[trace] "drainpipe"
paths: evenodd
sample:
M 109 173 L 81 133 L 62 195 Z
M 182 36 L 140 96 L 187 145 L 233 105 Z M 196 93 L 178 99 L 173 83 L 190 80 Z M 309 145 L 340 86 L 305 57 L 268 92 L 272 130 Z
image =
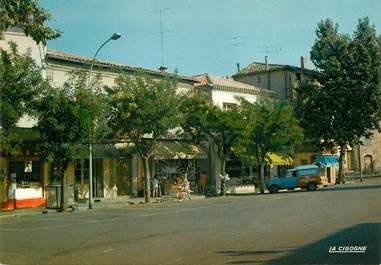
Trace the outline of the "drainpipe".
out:
M 265 56 L 265 62 L 266 68 L 267 78 L 268 86 L 268 90 L 271 90 L 270 83 L 269 67 L 268 64 L 268 56 Z

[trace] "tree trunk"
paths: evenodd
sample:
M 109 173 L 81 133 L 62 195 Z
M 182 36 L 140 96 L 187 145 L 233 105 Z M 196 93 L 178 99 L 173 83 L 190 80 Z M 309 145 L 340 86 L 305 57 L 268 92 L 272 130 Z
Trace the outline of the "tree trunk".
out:
M 221 188 L 220 194 L 221 196 L 225 195 L 226 184 L 225 175 L 225 171 L 226 161 L 225 159 L 220 157 L 221 163 L 221 171 L 220 173 L 223 177 L 223 179 L 221 179 L 220 184 L 220 190 Z
M 264 194 L 265 190 L 264 171 L 264 166 L 265 166 L 263 162 L 261 162 L 260 165 L 260 190 L 261 194 Z
M 66 172 L 67 167 L 62 167 L 61 188 L 61 203 L 60 208 L 61 212 L 67 212 L 68 210 L 68 204 L 67 187 L 67 172 Z
M 150 185 L 151 177 L 149 165 L 149 161 L 148 157 L 144 156 L 142 156 L 142 157 L 144 164 L 145 178 L 144 195 L 145 201 L 146 203 L 150 203 Z
M 361 153 L 361 148 L 359 143 L 357 144 L 358 154 L 358 166 L 359 170 L 360 182 L 364 181 L 363 180 L 362 165 L 361 155 L 360 151 Z
M 344 178 L 344 167 L 343 169 L 344 163 L 345 148 L 344 146 L 340 146 L 341 151 L 340 149 L 339 166 L 339 175 L 336 181 L 336 184 L 341 184 L 345 183 Z

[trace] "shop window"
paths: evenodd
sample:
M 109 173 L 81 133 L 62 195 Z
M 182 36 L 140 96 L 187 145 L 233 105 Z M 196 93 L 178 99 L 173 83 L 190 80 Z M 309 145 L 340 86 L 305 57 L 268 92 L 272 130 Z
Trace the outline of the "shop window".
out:
M 61 174 L 62 174 L 59 169 L 51 164 L 50 164 L 49 168 L 48 177 L 49 184 L 61 184 Z
M 28 186 L 29 185 L 40 184 L 41 180 L 41 165 L 40 161 L 10 161 L 9 164 L 9 176 L 12 180 L 12 178 L 16 179 L 17 184 L 20 185 L 24 185 Z

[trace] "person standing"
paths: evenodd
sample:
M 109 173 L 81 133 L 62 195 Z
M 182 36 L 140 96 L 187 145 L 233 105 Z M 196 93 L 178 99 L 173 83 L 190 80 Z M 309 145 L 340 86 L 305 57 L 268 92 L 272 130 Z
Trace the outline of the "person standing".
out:
M 158 197 L 159 193 L 159 181 L 157 177 L 158 176 L 154 176 L 152 180 L 153 191 L 153 195 L 154 199 L 156 197 Z
M 205 190 L 207 177 L 207 174 L 205 170 L 203 170 L 199 175 L 198 183 L 199 187 L 199 191 L 201 194 L 205 194 Z

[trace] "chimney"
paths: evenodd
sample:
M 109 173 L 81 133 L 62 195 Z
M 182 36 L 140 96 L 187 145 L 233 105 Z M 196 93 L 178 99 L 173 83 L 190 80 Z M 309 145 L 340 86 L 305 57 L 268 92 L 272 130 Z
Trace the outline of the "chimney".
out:
M 161 73 L 165 73 L 167 69 L 167 67 L 161 66 L 160 65 L 159 70 Z
M 265 56 L 265 60 L 266 70 L 267 72 L 269 70 L 268 63 L 268 56 Z
M 235 64 L 237 65 L 237 71 L 239 74 L 240 70 L 240 64 L 239 63 Z
M 300 66 L 303 71 L 306 67 L 306 60 L 302 55 L 300 58 Z

